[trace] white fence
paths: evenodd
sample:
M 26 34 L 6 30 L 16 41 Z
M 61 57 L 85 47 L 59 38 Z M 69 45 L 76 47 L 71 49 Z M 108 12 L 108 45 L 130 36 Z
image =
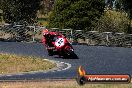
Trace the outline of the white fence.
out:
M 105 32 L 99 33 L 101 32 L 95 31 L 89 31 L 85 32 L 81 30 L 64 29 L 62 29 L 52 28 L 55 30 L 53 31 L 58 31 L 60 32 L 69 38 L 70 38 L 71 42 L 79 44 L 93 45 L 108 46 L 112 46 L 127 47 L 131 47 L 132 45 L 132 34 L 119 33 Z
M 85 32 L 81 30 L 66 29 L 52 28 L 49 30 L 54 31 L 61 32 L 63 34 L 73 43 L 80 44 L 93 45 L 97 45 L 110 46 L 131 47 L 132 45 L 132 34 L 119 33 L 105 32 L 99 33 L 101 32 L 95 31 L 89 31 Z M 25 30 L 33 31 L 29 34 L 31 35 L 30 41 L 35 42 L 36 42 L 36 36 L 37 36 L 41 35 L 41 29 L 44 29 L 45 27 L 34 26 L 35 25 L 31 26 L 27 26 L 23 28 L 28 28 Z M 17 27 L 21 27 L 24 25 L 20 25 L 10 26 L 9 24 L 5 24 L 7 25 L 1 26 L 1 30 L 6 30 L 10 29 L 14 30 L 15 29 L 16 31 Z M 39 37 L 39 41 L 41 41 L 41 36 Z M 17 30 L 20 31 L 22 30 Z

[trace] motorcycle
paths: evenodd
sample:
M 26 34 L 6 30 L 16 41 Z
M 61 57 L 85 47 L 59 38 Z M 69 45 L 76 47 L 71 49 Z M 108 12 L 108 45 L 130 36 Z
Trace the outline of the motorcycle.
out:
M 59 57 L 63 56 L 65 58 L 77 58 L 76 53 L 75 55 L 74 50 L 72 46 L 65 36 L 61 34 L 60 35 L 56 35 L 53 40 L 52 43 L 54 47 L 50 47 L 48 50 L 47 48 L 49 55 L 53 55 L 54 51 L 55 52 L 59 55 Z

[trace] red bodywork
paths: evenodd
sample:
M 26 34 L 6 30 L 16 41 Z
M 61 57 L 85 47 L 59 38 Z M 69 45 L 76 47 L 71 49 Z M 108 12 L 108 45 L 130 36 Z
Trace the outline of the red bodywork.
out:
M 52 43 L 54 45 L 54 49 L 52 46 L 52 48 L 48 48 L 48 46 L 46 45 L 46 41 L 49 41 L 47 40 L 43 37 L 42 39 L 42 43 L 45 45 L 47 49 L 52 49 L 56 51 L 57 51 L 58 54 L 61 55 L 68 53 L 70 52 L 68 51 L 73 51 L 73 47 L 72 46 L 69 42 L 65 36 L 60 33 L 54 32 L 50 32 L 51 35 L 55 35 L 56 38 L 55 39 Z
M 58 37 L 59 38 L 55 41 L 51 43 L 54 44 L 56 50 L 60 52 L 64 52 L 68 50 L 72 50 L 71 49 L 73 50 L 73 48 L 71 44 L 70 44 L 66 38 L 67 37 L 62 36 L 58 36 Z M 59 39 L 62 39 L 64 44 L 60 45 L 62 46 L 56 46 L 58 45 L 54 43 L 58 43 L 56 42 L 60 40 Z

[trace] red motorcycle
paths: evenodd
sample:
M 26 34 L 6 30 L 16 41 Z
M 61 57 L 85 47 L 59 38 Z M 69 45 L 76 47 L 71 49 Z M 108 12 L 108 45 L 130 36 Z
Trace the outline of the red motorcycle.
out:
M 59 34 L 55 36 L 52 42 L 52 43 L 54 47 L 52 47 L 47 49 L 49 54 L 49 55 L 53 55 L 54 51 L 55 52 L 59 55 L 59 57 L 63 56 L 65 58 L 76 58 L 77 57 L 75 53 L 74 54 L 74 50 L 72 46 L 65 36 L 61 34 Z

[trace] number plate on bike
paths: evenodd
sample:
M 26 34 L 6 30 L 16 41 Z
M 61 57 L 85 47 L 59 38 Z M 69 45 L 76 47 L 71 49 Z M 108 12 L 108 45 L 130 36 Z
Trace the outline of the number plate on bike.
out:
M 57 47 L 61 47 L 64 46 L 64 39 L 62 38 L 58 38 L 60 39 L 56 40 L 55 44 Z

